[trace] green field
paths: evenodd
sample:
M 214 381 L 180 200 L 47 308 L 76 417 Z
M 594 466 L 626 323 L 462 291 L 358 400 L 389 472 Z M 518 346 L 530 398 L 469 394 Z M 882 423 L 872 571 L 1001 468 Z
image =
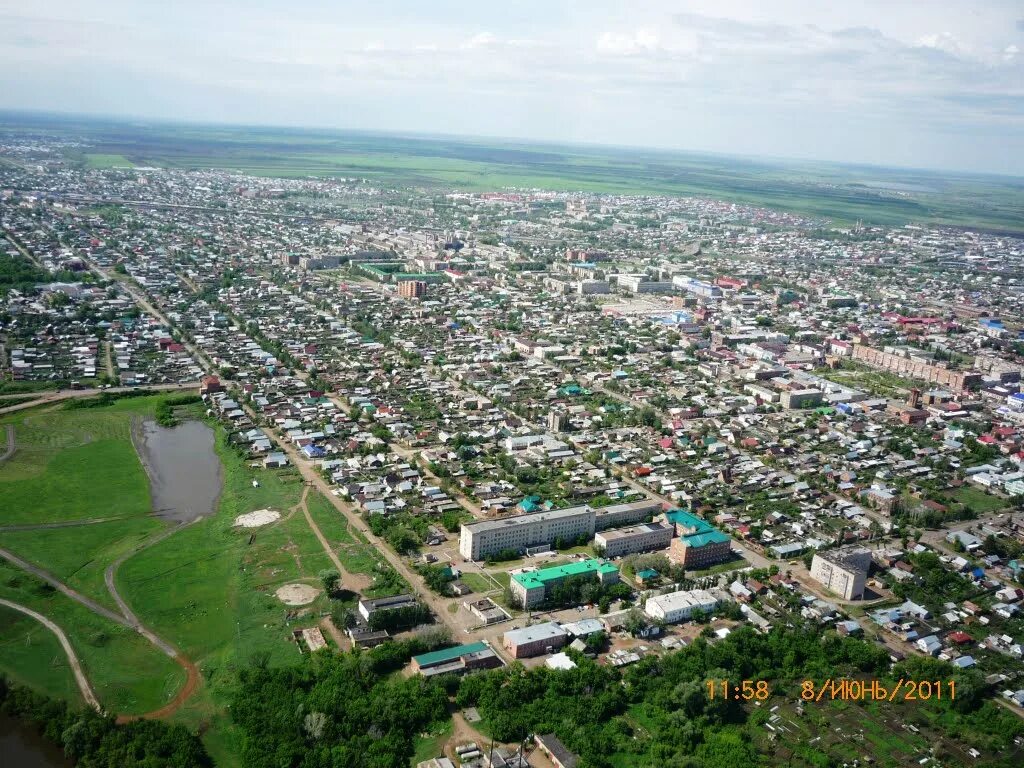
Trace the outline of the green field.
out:
M 1024 180 L 1007 177 L 792 161 L 784 162 L 682 152 L 533 143 L 497 140 L 449 139 L 317 130 L 173 124 L 128 124 L 110 121 L 0 114 L 0 133 L 27 129 L 56 137 L 73 136 L 87 141 L 89 151 L 69 150 L 68 158 L 84 167 L 106 167 L 125 163 L 181 169 L 221 168 L 274 177 L 336 176 L 368 179 L 401 186 L 482 191 L 510 188 L 706 197 L 773 208 L 849 224 L 859 220 L 874 224 L 935 223 L 1001 231 L 1024 232 Z
M 275 665 L 298 659 L 298 651 L 289 634 L 294 626 L 310 626 L 329 605 L 325 595 L 303 608 L 287 608 L 272 593 L 281 585 L 298 581 L 319 586 L 319 573 L 331 564 L 300 510 L 290 514 L 306 490 L 296 470 L 267 471 L 249 466 L 248 460 L 227 442 L 225 430 L 216 426 L 216 451 L 222 462 L 224 485 L 216 514 L 176 532 L 128 557 L 116 572 L 117 588 L 142 621 L 198 665 L 205 682 L 174 717 L 205 732 L 204 738 L 220 765 L 237 765 L 234 732 L 223 707 L 237 666 L 259 655 Z M 59 528 L 0 531 L 0 545 L 49 571 L 65 583 L 109 607 L 117 608 L 103 581 L 106 566 L 167 529 L 165 523 L 150 515 L 149 483 L 129 437 L 132 419 L 152 414 L 159 397 L 123 399 L 105 407 L 81 409 L 34 409 L 13 414 L 0 423 L 14 423 L 18 450 L 0 469 L 0 496 L 15 503 L 1 505 L 0 526 L 113 518 L 103 522 Z M 135 713 L 153 710 L 167 702 L 184 682 L 184 671 L 140 636 L 98 615 L 0 560 L 0 595 L 32 607 L 56 621 L 68 634 L 102 703 L 113 712 Z M 65 698 L 78 696 L 65 659 L 56 642 L 39 634 L 49 632 L 15 616 L 16 621 L 0 630 L 0 670 L 33 687 Z M 374 575 L 377 561 L 366 543 L 347 531 L 343 518 L 317 492 L 308 493 L 308 505 L 353 570 Z M 245 530 L 233 527 L 235 516 L 267 507 L 283 513 L 281 521 L 261 528 Z
M 120 168 L 130 168 L 135 166 L 132 162 L 122 155 L 113 154 L 85 153 L 85 159 L 86 165 L 90 168 L 99 169 Z
M 148 481 L 130 439 L 131 418 L 151 415 L 157 399 L 146 397 L 118 401 L 108 407 L 73 410 L 58 408 L 22 411 L 0 419 L 0 424 L 15 424 L 17 451 L 0 469 L 0 493 L 5 501 L 0 517 L 0 525 L 45 523 L 71 520 L 147 515 L 150 510 Z
M 951 498 L 968 506 L 977 513 L 982 514 L 1001 509 L 1009 505 L 1007 500 L 987 493 L 981 489 L 966 485 L 949 494 Z
M 52 619 L 64 630 L 80 659 L 97 696 L 105 708 L 118 713 L 140 714 L 161 707 L 179 690 L 185 679 L 184 671 L 168 657 L 135 632 L 101 617 L 4 561 L 0 561 L 0 596 L 27 606 Z M 36 663 L 26 667 L 25 650 L 4 644 L 0 648 L 0 671 L 40 685 L 51 685 L 49 668 L 53 658 L 48 651 L 32 652 L 28 660 Z
M 55 635 L 35 619 L 5 607 L 0 607 L 0 655 L 5 673 L 16 683 L 33 688 L 46 694 L 73 704 L 81 704 L 82 700 L 65 653 Z

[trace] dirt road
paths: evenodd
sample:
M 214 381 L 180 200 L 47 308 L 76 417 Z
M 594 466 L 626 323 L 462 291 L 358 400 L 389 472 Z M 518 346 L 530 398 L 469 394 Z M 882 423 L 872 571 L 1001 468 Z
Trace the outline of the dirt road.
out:
M 14 425 L 8 424 L 10 425 L 6 425 L 6 448 L 4 453 L 0 457 L 0 464 L 4 463 L 7 460 L 13 455 L 16 449 L 16 441 Z
M 101 706 L 91 687 L 78 658 L 66 635 L 58 625 L 45 616 L 27 607 L 5 599 L 0 598 L 0 605 L 27 615 L 38 621 L 55 635 L 63 648 L 67 656 L 78 687 L 84 700 L 89 706 L 98 711 L 102 711 Z

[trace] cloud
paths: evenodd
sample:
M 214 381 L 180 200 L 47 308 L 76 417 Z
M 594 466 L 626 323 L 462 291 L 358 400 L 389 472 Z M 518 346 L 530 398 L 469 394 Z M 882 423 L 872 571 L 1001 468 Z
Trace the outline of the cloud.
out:
M 620 33 L 606 32 L 598 38 L 596 46 L 600 53 L 615 55 L 632 55 L 643 52 L 652 52 L 659 49 L 659 39 L 657 34 L 649 30 L 637 30 L 630 33 Z

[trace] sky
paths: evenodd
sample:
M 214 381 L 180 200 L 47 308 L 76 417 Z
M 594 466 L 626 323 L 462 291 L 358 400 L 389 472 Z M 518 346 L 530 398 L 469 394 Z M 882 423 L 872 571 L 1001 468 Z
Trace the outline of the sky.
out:
M 159 0 L 48 0 L 38 3 L 0 0 L 0 108 L 188 121 L 429 133 L 604 144 L 1024 175 L 1024 0 L 584 0 L 518 0 L 511 2 L 444 0 Z

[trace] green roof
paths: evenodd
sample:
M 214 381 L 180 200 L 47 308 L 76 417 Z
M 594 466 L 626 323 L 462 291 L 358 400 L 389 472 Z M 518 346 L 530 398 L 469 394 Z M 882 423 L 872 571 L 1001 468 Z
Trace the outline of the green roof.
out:
M 680 509 L 669 510 L 666 516 L 669 521 L 688 529 L 693 529 L 691 533 L 680 536 L 688 546 L 699 547 L 711 543 L 719 543 L 729 541 L 730 537 L 717 529 L 704 520 L 690 513 Z
M 644 580 L 648 580 L 653 579 L 659 576 L 659 572 L 654 569 L 645 569 L 640 571 L 636 574 L 639 579 Z
M 546 586 L 549 582 L 562 580 L 574 576 L 618 573 L 618 569 L 614 564 L 591 559 L 567 564 L 525 573 L 516 574 L 512 577 L 526 589 L 533 589 Z
M 481 642 L 476 642 L 470 644 L 458 646 L 451 648 L 438 650 L 412 657 L 419 667 L 431 666 L 453 660 L 467 654 L 474 653 L 488 649 L 487 643 Z

